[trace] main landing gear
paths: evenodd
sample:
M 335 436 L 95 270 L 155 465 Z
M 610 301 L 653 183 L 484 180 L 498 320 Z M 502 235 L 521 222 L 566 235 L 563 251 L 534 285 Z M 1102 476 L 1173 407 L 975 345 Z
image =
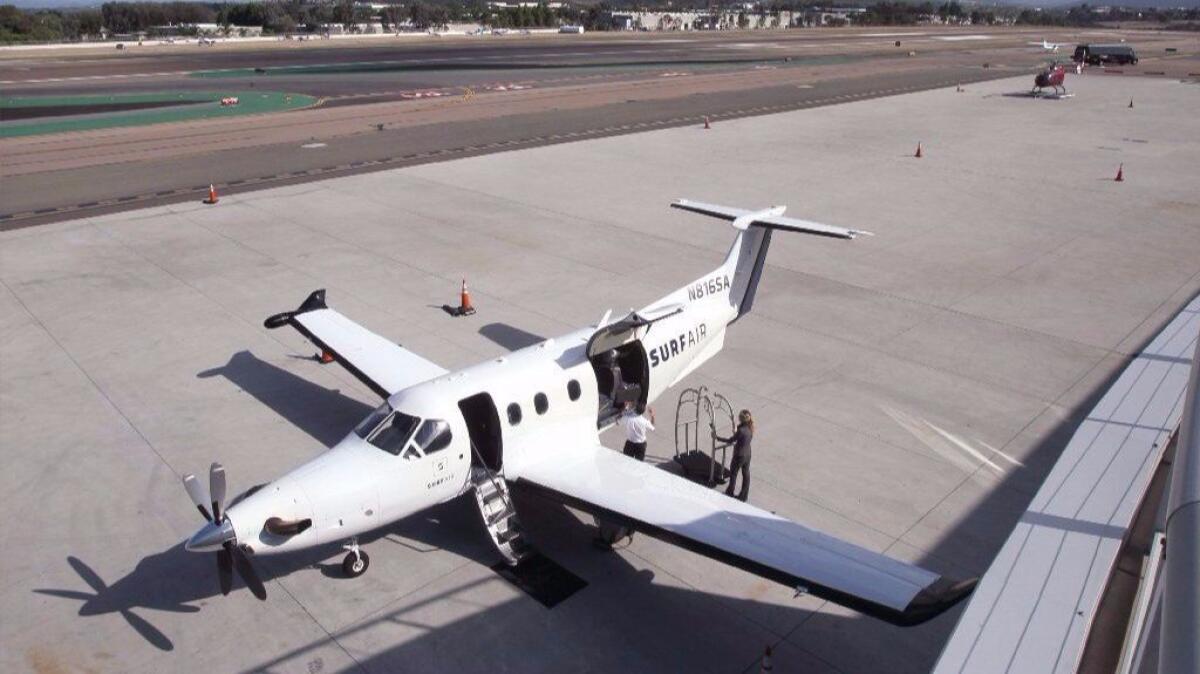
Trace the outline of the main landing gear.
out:
M 369 555 L 360 549 L 356 538 L 352 538 L 344 547 L 348 552 L 342 563 L 342 569 L 347 578 L 355 578 L 362 575 L 367 569 L 369 565 Z

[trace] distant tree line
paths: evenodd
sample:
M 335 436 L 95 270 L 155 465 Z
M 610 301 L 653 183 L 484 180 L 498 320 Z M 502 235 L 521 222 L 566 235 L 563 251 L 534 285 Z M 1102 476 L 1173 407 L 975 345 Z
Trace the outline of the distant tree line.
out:
M 176 32 L 187 34 L 189 25 L 216 22 L 230 35 L 237 27 L 262 26 L 266 33 L 318 32 L 329 24 L 340 24 L 348 31 L 357 30 L 359 25 L 378 21 L 385 31 L 408 27 L 424 30 L 464 21 L 505 28 L 549 27 L 564 24 L 581 25 L 590 31 L 612 29 L 612 12 L 664 9 L 671 11 L 716 11 L 733 0 L 606 0 L 584 6 L 568 5 L 552 11 L 547 4 L 491 10 L 484 0 L 400 0 L 377 11 L 351 0 L 249 0 L 237 2 L 105 2 L 100 9 L 63 9 L 27 10 L 0 4 L 0 43 L 43 42 L 97 38 L 104 32 L 111 34 L 153 33 L 156 27 L 174 25 Z M 992 9 L 984 6 L 964 7 L 958 0 L 911 2 L 900 0 L 867 1 L 865 12 L 850 15 L 853 25 L 913 25 L 934 15 L 948 23 L 992 24 L 1000 13 L 1019 24 L 1051 26 L 1088 26 L 1103 22 L 1137 21 L 1165 23 L 1170 30 L 1200 30 L 1200 9 L 1111 8 L 1100 14 L 1087 4 L 1061 9 Z M 749 16 L 788 12 L 811 13 L 816 7 L 834 4 L 831 0 L 761 0 L 754 11 L 739 9 L 738 26 L 751 26 Z
M 99 36 L 103 25 L 102 15 L 98 10 L 90 9 L 72 11 L 64 10 L 23 10 L 11 5 L 0 5 L 0 44 L 8 44 L 28 42 L 43 42 L 65 40 L 76 40 L 92 36 Z

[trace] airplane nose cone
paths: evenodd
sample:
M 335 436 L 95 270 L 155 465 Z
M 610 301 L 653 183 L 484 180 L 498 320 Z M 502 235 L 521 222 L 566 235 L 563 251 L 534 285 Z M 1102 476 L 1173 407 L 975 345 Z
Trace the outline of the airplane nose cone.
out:
M 185 544 L 185 549 L 194 552 L 214 551 L 222 547 L 225 542 L 237 540 L 232 522 L 225 518 L 220 524 L 209 523 L 194 534 Z

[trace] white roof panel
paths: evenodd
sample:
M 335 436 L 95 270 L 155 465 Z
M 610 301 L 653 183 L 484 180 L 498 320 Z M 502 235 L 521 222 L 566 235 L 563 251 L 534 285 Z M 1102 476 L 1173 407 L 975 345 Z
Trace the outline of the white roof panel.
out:
M 1200 327 L 1200 298 L 1195 299 L 1165 327 L 1130 364 L 1080 425 L 977 588 L 933 671 L 937 674 L 1071 672 L 1076 668 L 1092 619 L 1125 534 L 1172 432 L 1179 423 L 1193 354 Z

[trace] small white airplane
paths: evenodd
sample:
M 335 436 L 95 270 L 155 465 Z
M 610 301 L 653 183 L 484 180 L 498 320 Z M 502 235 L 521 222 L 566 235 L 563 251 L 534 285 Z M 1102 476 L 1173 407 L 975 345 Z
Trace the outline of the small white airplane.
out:
M 644 308 L 610 322 L 611 310 L 598 323 L 453 373 L 357 324 L 326 305 L 324 289 L 313 292 L 297 309 L 269 317 L 267 329 L 291 325 L 385 400 L 335 447 L 225 507 L 225 472 L 219 464 L 211 465 L 208 494 L 193 474 L 183 479 L 190 498 L 208 522 L 185 543 L 190 552 L 216 551 L 222 592 L 229 593 L 234 568 L 260 600 L 266 592 L 248 558 L 342 542 L 347 550 L 342 570 L 354 578 L 370 564 L 356 537 L 473 490 L 486 527 L 499 554 L 513 566 L 531 554 L 508 489 L 523 489 L 777 582 L 899 625 L 915 625 L 941 613 L 972 592 L 977 579 L 958 581 L 866 549 L 776 515 L 602 446 L 598 433 L 613 424 L 625 402 L 649 403 L 722 350 L 727 328 L 752 309 L 773 231 L 787 231 L 850 239 L 866 232 L 784 217 L 784 206 L 752 211 L 682 200 L 671 206 L 729 221 L 737 233 L 722 265 Z
M 1050 43 L 1044 39 L 1043 39 L 1041 43 L 1027 43 L 1036 46 L 1040 46 L 1043 50 L 1058 53 L 1061 47 L 1068 46 L 1066 43 Z

